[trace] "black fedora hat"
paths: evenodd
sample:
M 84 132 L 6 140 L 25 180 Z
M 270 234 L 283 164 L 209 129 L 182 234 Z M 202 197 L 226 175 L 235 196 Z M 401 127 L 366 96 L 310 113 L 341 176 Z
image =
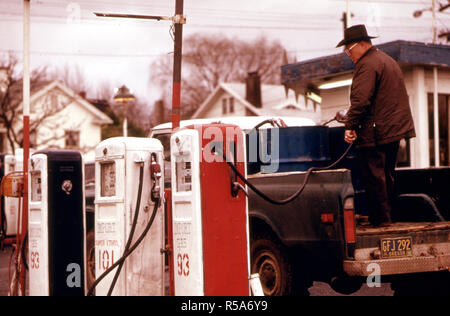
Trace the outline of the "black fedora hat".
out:
M 375 38 L 377 37 L 369 36 L 368 34 L 365 25 L 361 24 L 359 25 L 355 25 L 345 29 L 344 35 L 344 39 L 338 43 L 337 47 L 369 39 Z

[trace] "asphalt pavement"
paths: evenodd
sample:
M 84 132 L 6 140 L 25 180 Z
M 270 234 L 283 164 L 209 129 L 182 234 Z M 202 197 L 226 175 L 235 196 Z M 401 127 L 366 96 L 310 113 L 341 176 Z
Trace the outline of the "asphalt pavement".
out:
M 6 248 L 2 252 L 0 249 L 0 296 L 7 296 L 8 292 L 8 269 L 10 258 L 12 252 L 12 248 L 8 247 L 4 247 Z
M 2 251 L 0 251 L 0 296 L 7 296 L 8 292 L 8 267 L 12 250 L 12 247 L 7 247 Z M 380 288 L 369 288 L 366 284 L 357 292 L 351 295 L 356 296 L 392 296 L 393 292 L 391 289 L 390 284 L 382 283 Z M 320 282 L 314 282 L 313 286 L 309 290 L 311 296 L 346 296 L 335 292 L 332 290 L 328 284 Z

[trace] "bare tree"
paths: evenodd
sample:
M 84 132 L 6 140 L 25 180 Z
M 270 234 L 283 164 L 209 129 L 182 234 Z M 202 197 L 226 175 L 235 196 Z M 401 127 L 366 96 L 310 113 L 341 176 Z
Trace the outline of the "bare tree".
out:
M 51 80 L 59 80 L 78 94 L 85 94 L 89 93 L 89 85 L 87 82 L 86 77 L 82 68 L 77 64 L 66 64 L 62 67 L 57 68 L 51 75 Z
M 96 91 L 95 98 L 99 100 L 104 100 L 110 103 L 113 102 L 114 90 L 113 86 L 112 85 L 109 81 L 102 81 L 96 85 L 97 89 Z
M 250 42 L 235 38 L 231 39 L 221 34 L 208 35 L 200 34 L 194 34 L 184 39 L 182 94 L 182 117 L 187 117 L 194 112 L 220 82 L 244 82 L 248 72 L 256 71 L 260 74 L 262 83 L 280 83 L 280 68 L 282 64 L 284 48 L 278 41 L 270 41 L 263 37 Z M 162 99 L 170 100 L 171 77 L 173 68 L 171 56 L 165 56 L 152 63 L 151 70 L 150 83 L 159 85 L 163 90 Z
M 0 81 L 0 125 L 3 126 L 9 146 L 14 153 L 17 146 L 23 146 L 23 129 L 20 128 L 23 115 L 22 101 L 23 91 L 23 79 L 18 70 L 18 60 L 16 56 L 11 53 L 0 57 L 0 70 L 2 74 Z M 60 107 L 56 107 L 51 104 L 50 100 L 46 100 L 42 108 L 37 111 L 30 123 L 30 135 L 36 135 L 38 127 L 49 117 L 61 109 Z M 36 90 L 44 86 L 49 83 L 49 75 L 46 67 L 42 67 L 33 71 L 30 77 L 31 89 Z

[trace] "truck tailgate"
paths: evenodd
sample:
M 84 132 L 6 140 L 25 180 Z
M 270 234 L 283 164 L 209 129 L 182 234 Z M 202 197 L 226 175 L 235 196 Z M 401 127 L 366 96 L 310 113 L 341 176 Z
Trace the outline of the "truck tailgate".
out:
M 347 274 L 354 276 L 368 276 L 373 274 L 374 268 L 374 263 L 379 265 L 379 271 L 381 275 L 388 275 L 412 273 L 436 271 L 448 270 L 450 265 L 450 222 L 428 222 L 426 223 L 396 223 L 387 227 L 371 227 L 357 226 L 356 248 L 355 250 L 354 259 L 344 261 L 344 269 Z M 399 251 L 385 251 L 395 249 L 396 241 L 399 245 L 403 242 L 403 246 L 397 246 Z M 405 251 L 406 244 L 408 251 Z

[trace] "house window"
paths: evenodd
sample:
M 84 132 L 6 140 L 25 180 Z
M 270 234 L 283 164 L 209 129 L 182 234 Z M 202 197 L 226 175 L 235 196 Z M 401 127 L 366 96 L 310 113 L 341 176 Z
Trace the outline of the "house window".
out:
M 76 149 L 80 147 L 80 133 L 79 131 L 67 130 L 65 132 L 65 148 L 70 149 Z
M 51 96 L 51 105 L 53 109 L 57 109 L 59 107 L 59 103 L 58 96 L 59 95 L 53 94 Z
M 37 133 L 36 131 L 32 131 L 31 130 L 29 139 L 30 143 L 30 147 L 32 148 L 36 148 L 37 146 Z
M 6 137 L 5 133 L 0 133 L 0 153 L 4 153 L 5 151 L 5 135 Z
M 439 145 L 440 149 L 439 154 L 439 161 L 441 166 L 450 166 L 450 139 L 449 135 L 450 121 L 450 95 L 439 94 L 438 97 L 439 126 Z M 434 144 L 435 140 L 434 127 L 434 101 L 433 94 L 429 92 L 428 97 L 428 109 L 429 131 L 429 147 L 430 165 L 433 166 L 435 165 L 435 153 Z
M 229 97 L 231 98 L 223 98 L 222 101 L 222 114 L 234 113 L 235 109 L 235 101 L 233 97 Z
M 235 107 L 234 98 L 232 97 L 230 98 L 229 99 L 229 111 L 230 113 L 234 113 L 235 109 Z
M 397 158 L 397 166 L 400 167 L 407 167 L 411 166 L 410 144 L 410 139 L 407 140 L 403 139 L 400 141 L 399 148 Z
M 223 99 L 222 100 L 222 114 L 226 114 L 228 113 L 227 109 L 228 111 L 227 106 L 227 99 L 225 98 Z

